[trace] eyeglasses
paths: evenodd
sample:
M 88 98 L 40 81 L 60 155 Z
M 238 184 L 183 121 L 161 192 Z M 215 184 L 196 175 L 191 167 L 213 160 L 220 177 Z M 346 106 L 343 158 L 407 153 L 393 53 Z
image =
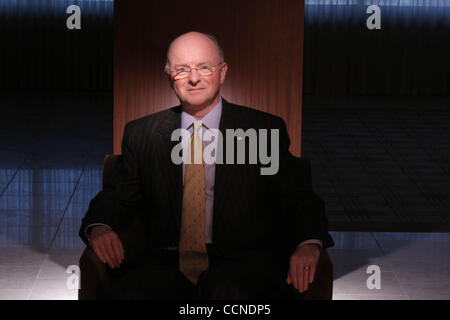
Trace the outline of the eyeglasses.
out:
M 208 65 L 202 65 L 198 67 L 192 68 L 188 66 L 181 66 L 175 69 L 176 70 L 170 70 L 173 75 L 173 80 L 179 80 L 187 78 L 190 75 L 191 71 L 195 69 L 200 75 L 204 76 L 208 76 L 213 74 L 213 73 L 216 69 L 216 67 L 223 64 L 222 62 L 212 66 Z

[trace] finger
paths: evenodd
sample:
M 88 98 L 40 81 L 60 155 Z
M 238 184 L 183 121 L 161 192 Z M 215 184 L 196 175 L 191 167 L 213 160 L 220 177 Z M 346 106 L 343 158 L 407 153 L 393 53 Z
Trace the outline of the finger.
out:
M 121 242 L 116 235 L 115 237 L 113 237 L 111 241 L 114 252 L 115 250 L 115 255 L 117 259 L 117 264 L 119 267 L 124 258 L 123 252 L 123 248 Z
M 293 262 L 290 265 L 289 272 L 289 276 L 291 284 L 295 287 L 296 287 L 297 275 L 297 264 Z
M 115 255 L 117 259 L 117 263 L 119 264 L 122 262 L 123 258 L 123 249 L 120 240 L 116 237 L 114 237 L 111 242 L 112 244 L 113 249 L 115 253 Z
M 309 283 L 312 283 L 314 279 L 315 274 L 317 265 L 315 264 L 311 266 L 309 277 Z
M 301 292 L 303 292 L 303 277 L 304 271 L 302 266 L 298 266 L 297 269 L 297 279 L 296 288 Z
M 105 241 L 105 245 L 107 252 L 111 259 L 112 265 L 113 269 L 114 268 L 117 266 L 118 262 L 118 260 L 116 256 L 115 255 L 115 251 L 111 242 L 112 239 L 108 239 Z
M 102 263 L 106 263 L 106 259 L 102 251 L 100 250 L 96 241 L 95 241 L 91 243 L 91 247 L 92 247 L 95 253 Z
M 106 242 L 105 239 L 101 239 L 103 240 L 99 243 L 99 247 L 105 257 L 106 261 L 106 263 L 111 267 L 109 268 L 113 268 L 113 264 L 114 265 L 111 257 L 108 251 L 106 246 Z
M 118 250 L 116 247 L 116 245 L 114 237 L 110 237 L 108 243 L 108 249 L 110 250 L 112 258 L 113 258 L 114 265 L 117 267 L 119 263 L 120 259 L 118 252 Z
M 286 284 L 291 284 L 292 282 L 292 280 L 290 274 L 288 274 L 286 282 L 288 283 Z
M 310 271 L 309 266 L 308 269 L 304 269 L 303 278 L 303 291 L 307 291 L 308 287 L 308 282 Z
M 121 239 L 117 237 L 117 240 L 119 244 L 120 250 L 122 261 L 125 259 L 125 252 L 124 247 L 121 240 L 119 240 Z
M 108 264 L 108 257 L 105 253 L 105 248 L 104 250 L 103 242 L 101 240 L 97 240 L 95 244 L 96 249 L 98 254 L 102 257 L 103 261 L 103 263 Z

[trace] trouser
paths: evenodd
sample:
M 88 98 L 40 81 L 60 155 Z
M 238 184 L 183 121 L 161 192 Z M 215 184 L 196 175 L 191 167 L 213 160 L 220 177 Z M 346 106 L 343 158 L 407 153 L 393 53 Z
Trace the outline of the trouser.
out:
M 111 270 L 112 284 L 108 291 L 107 299 L 148 299 L 155 300 L 162 299 L 167 300 L 171 299 L 192 300 L 199 299 L 203 300 L 240 299 L 269 299 L 284 295 L 287 286 L 285 282 L 287 270 L 278 272 L 267 272 L 267 265 L 263 265 L 255 261 L 238 260 L 226 258 L 212 245 L 207 245 L 209 261 L 209 269 L 200 275 L 197 285 L 193 285 L 178 269 L 178 250 L 161 250 L 149 252 L 140 258 L 138 263 L 125 269 Z

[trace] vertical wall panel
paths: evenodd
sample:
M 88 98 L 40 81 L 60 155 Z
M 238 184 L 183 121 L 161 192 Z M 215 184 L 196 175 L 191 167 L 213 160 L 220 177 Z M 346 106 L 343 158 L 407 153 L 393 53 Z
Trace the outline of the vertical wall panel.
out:
M 72 91 L 104 91 L 111 92 L 113 88 L 113 14 L 114 4 L 112 0 L 0 0 L 0 90 L 49 90 Z M 81 14 L 81 29 L 68 30 L 66 21 L 71 14 L 67 14 L 67 8 L 72 5 L 79 6 Z
M 450 96 L 450 90 L 450 1 L 446 0 L 376 0 L 364 1 L 306 0 L 305 12 L 304 93 L 308 95 L 322 96 L 359 95 L 380 96 L 400 95 L 405 96 Z M 380 5 L 380 29 L 369 30 L 366 26 L 366 21 L 370 15 L 366 12 L 369 4 Z
M 160 1 L 138 0 L 134 1 L 116 0 L 114 22 L 115 26 L 114 87 L 114 152 L 119 154 L 124 125 L 130 120 L 165 109 L 178 104 L 178 100 L 171 90 L 168 81 L 163 72 L 167 47 L 171 40 L 180 34 L 193 30 L 211 33 L 217 36 L 225 51 L 225 59 L 229 66 L 228 76 L 222 92 L 223 97 L 231 102 L 248 106 L 281 116 L 286 121 L 291 139 L 291 152 L 300 157 L 302 86 L 302 70 L 304 1 L 292 0 L 279 1 L 265 0 L 219 0 L 213 1 L 199 0 L 194 3 L 177 0 Z

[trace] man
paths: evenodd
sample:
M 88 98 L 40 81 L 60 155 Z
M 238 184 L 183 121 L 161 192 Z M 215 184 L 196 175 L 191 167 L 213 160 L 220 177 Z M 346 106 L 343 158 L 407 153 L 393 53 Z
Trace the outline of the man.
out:
M 225 80 L 228 66 L 224 60 L 222 50 L 213 36 L 195 32 L 189 32 L 178 37 L 170 44 L 167 55 L 166 71 L 173 89 L 181 102 L 179 106 L 129 122 L 126 126 L 122 144 L 122 159 L 115 165 L 112 182 L 92 200 L 80 231 L 83 241 L 88 241 L 101 261 L 109 266 L 115 275 L 109 298 L 185 299 L 196 297 L 207 299 L 240 299 L 276 297 L 287 285 L 303 293 L 313 281 L 321 249 L 334 245 L 327 231 L 327 224 L 322 202 L 307 185 L 301 185 L 298 174 L 298 160 L 289 153 L 289 139 L 284 121 L 272 115 L 232 104 L 221 98 L 220 89 Z M 207 149 L 208 141 L 202 141 L 202 134 L 209 130 L 218 129 L 223 133 L 228 129 L 266 129 L 279 131 L 279 141 L 270 142 L 278 145 L 279 168 L 274 175 L 261 175 L 261 163 L 207 163 L 202 159 L 181 164 L 174 163 L 173 152 L 179 141 L 172 141 L 172 133 L 179 128 L 189 130 L 190 142 L 183 145 L 183 155 L 195 160 L 198 147 Z M 145 249 L 139 251 L 132 263 L 127 262 L 129 252 L 125 250 L 119 234 L 138 218 L 145 233 Z M 223 148 L 223 159 L 228 159 L 229 149 Z M 120 272 L 119 266 L 127 264 L 126 271 Z M 226 135 L 223 147 L 231 141 Z

